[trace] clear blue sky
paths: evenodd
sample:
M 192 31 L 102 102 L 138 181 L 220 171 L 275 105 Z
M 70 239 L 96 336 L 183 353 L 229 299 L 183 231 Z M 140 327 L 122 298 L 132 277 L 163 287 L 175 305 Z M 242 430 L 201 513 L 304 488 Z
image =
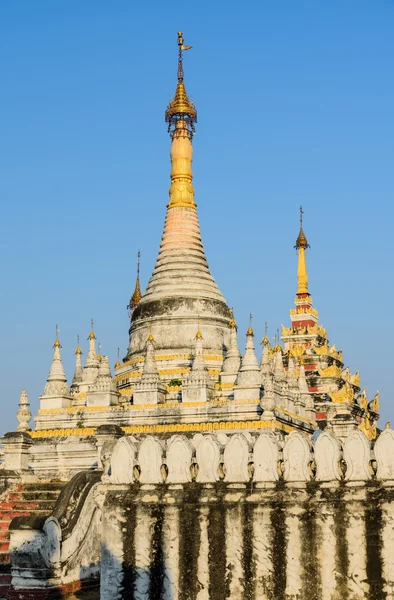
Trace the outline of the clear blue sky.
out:
M 0 365 L 1 432 L 16 429 L 15 414 L 21 389 L 26 388 L 35 413 L 48 374 L 56 323 L 60 326 L 64 363 L 70 380 L 73 374 L 76 334 L 80 334 L 86 349 L 90 318 L 94 316 L 98 338 L 113 366 L 118 345 L 125 354 L 128 338 L 127 302 L 134 284 L 137 249 L 141 248 L 143 286 L 153 269 L 163 226 L 169 182 L 169 142 L 163 112 L 176 87 L 177 31 L 182 28 L 186 43 L 194 46 L 185 58 L 186 86 L 199 111 L 194 160 L 195 186 L 204 243 L 211 269 L 230 306 L 234 306 L 242 347 L 249 313 L 253 312 L 256 341 L 260 341 L 267 320 L 271 337 L 282 322 L 287 325 L 296 289 L 296 257 L 293 247 L 298 231 L 298 206 L 304 204 L 306 232 L 311 248 L 308 257 L 311 292 L 322 323 L 354 372 L 358 368 L 371 397 L 377 388 L 382 392 L 381 423 L 394 419 L 394 398 L 391 385 L 393 324 L 394 76 L 393 0 L 279 0 L 176 3 L 90 0 L 34 0 L 3 0 L 0 4 L 0 115 L 1 281 L 0 296 L 1 324 Z

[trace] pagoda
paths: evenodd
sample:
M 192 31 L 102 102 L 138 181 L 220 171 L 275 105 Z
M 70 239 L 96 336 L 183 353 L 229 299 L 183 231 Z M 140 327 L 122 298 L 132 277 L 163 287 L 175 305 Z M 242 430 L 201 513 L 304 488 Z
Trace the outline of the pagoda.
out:
M 142 372 L 147 337 L 151 332 L 155 340 L 155 354 L 159 373 L 166 382 L 179 379 L 189 371 L 193 341 L 199 324 L 204 340 L 205 358 L 209 364 L 209 372 L 218 379 L 223 358 L 223 347 L 228 344 L 231 313 L 210 271 L 202 243 L 193 183 L 192 163 L 193 151 L 192 141 L 197 121 L 197 110 L 188 96 L 184 82 L 183 53 L 192 47 L 184 45 L 182 32 L 178 32 L 178 67 L 176 91 L 165 112 L 165 116 L 171 140 L 170 156 L 171 166 L 169 197 L 162 238 L 156 264 L 146 289 L 141 296 L 138 273 L 135 289 L 129 305 L 130 315 L 129 343 L 127 353 L 122 365 L 116 369 L 116 376 L 121 394 L 131 395 L 134 381 Z
M 284 344 L 284 361 L 287 372 L 295 364 L 298 369 L 303 365 L 309 392 L 313 397 L 317 422 L 322 429 L 326 426 L 328 416 L 330 422 L 340 421 L 343 414 L 347 420 L 350 415 L 371 440 L 377 435 L 376 425 L 379 407 L 379 393 L 372 400 L 368 402 L 365 389 L 361 390 L 359 371 L 353 374 L 344 365 L 342 350 L 337 349 L 335 344 L 330 346 L 326 330 L 318 321 L 318 312 L 314 307 L 309 288 L 306 257 L 307 252 L 310 247 L 303 229 L 303 210 L 300 206 L 300 229 L 295 245 L 298 257 L 297 279 L 298 283 L 295 301 L 295 308 L 290 310 L 291 327 L 282 326 L 282 340 Z
M 284 327 L 272 347 L 265 331 L 261 356 L 257 357 L 252 315 L 246 332 L 244 352 L 240 352 L 236 319 L 223 297 L 209 269 L 201 239 L 192 175 L 192 142 L 198 115 L 184 85 L 183 53 L 190 49 L 178 32 L 178 77 L 175 95 L 164 113 L 171 139 L 171 180 L 164 229 L 155 267 L 145 290 L 141 292 L 139 251 L 135 287 L 128 304 L 129 323 L 127 351 L 121 361 L 119 348 L 114 375 L 97 339 L 93 320 L 88 334 L 86 360 L 78 337 L 73 380 L 69 386 L 62 360 L 62 349 L 57 325 L 51 364 L 32 429 L 27 390 L 20 395 L 17 430 L 3 435 L 0 471 L 1 503 L 0 596 L 9 600 L 46 600 L 77 597 L 85 600 L 230 599 L 270 600 L 302 598 L 306 600 L 347 598 L 376 600 L 392 597 L 394 566 L 392 536 L 394 517 L 394 430 L 377 431 L 379 394 L 369 401 L 358 376 L 345 368 L 341 351 L 330 345 L 310 295 L 306 261 L 309 247 L 300 210 L 300 229 L 295 246 L 298 257 L 298 284 L 290 327 Z

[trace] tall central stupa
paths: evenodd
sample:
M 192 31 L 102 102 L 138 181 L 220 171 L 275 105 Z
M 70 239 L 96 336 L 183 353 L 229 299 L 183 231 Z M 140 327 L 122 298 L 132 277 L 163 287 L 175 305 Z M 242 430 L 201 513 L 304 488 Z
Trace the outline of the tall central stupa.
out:
M 135 292 L 130 303 L 131 315 L 128 350 L 122 369 L 127 365 L 132 371 L 140 369 L 145 352 L 147 338 L 150 334 L 154 336 L 156 359 L 166 362 L 166 378 L 177 377 L 190 363 L 190 354 L 194 344 L 196 332 L 199 326 L 204 338 L 204 350 L 213 369 L 219 372 L 229 337 L 231 313 L 209 269 L 202 242 L 194 193 L 192 167 L 192 141 L 197 120 L 197 112 L 193 103 L 189 100 L 184 83 L 183 52 L 191 47 L 184 45 L 182 32 L 178 32 L 178 77 L 175 96 L 166 109 L 165 118 L 171 138 L 171 183 L 163 234 L 155 267 L 145 291 L 140 295 L 138 277 Z

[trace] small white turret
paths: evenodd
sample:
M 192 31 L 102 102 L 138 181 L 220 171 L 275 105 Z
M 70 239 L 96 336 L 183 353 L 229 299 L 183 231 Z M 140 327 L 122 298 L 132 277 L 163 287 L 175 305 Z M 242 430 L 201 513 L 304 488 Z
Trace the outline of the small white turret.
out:
M 284 381 L 286 377 L 284 369 L 283 360 L 282 347 L 278 343 L 274 350 L 275 354 L 274 355 L 274 363 L 273 367 L 274 377 L 276 381 Z
M 103 356 L 102 355 L 97 377 L 94 383 L 90 385 L 87 394 L 87 406 L 109 406 L 118 404 L 119 398 L 119 394 L 117 390 L 116 384 L 111 374 L 108 356 Z
M 71 387 L 71 391 L 73 392 L 78 389 L 78 385 L 82 382 L 83 377 L 82 354 L 83 354 L 80 345 L 79 334 L 77 337 L 77 347 L 75 351 L 76 360 L 75 371 Z
M 299 387 L 296 374 L 295 365 L 293 357 L 290 356 L 288 361 L 287 378 L 288 384 L 290 389 L 297 389 L 297 391 Z
M 270 350 L 271 348 L 269 340 L 267 336 L 267 323 L 264 337 L 262 341 L 262 353 L 260 365 L 260 369 L 264 379 L 267 375 L 271 373 L 271 367 Z
M 18 431 L 26 432 L 31 430 L 31 427 L 29 425 L 30 419 L 31 421 L 32 414 L 29 409 L 29 403 L 27 394 L 26 390 L 22 390 L 19 403 L 19 409 L 16 415 L 17 419 L 19 423 L 17 430 Z
M 69 407 L 71 402 L 70 391 L 66 378 L 65 372 L 62 363 L 60 350 L 61 346 L 58 336 L 59 330 L 56 325 L 56 337 L 53 348 L 54 348 L 54 352 L 49 374 L 44 390 L 44 394 L 40 398 L 40 409 L 57 408 L 64 408 Z
M 223 362 L 221 376 L 221 382 L 228 387 L 228 384 L 233 385 L 237 377 L 241 361 L 241 354 L 238 346 L 237 333 L 237 326 L 233 314 L 229 325 L 230 329 L 230 336 L 229 345 Z
M 91 325 L 91 330 L 88 337 L 89 343 L 89 348 L 85 364 L 83 371 L 82 382 L 85 384 L 92 384 L 95 380 L 98 374 L 100 362 L 97 356 L 95 342 L 96 338 L 94 330 L 94 323 L 92 318 Z
M 242 359 L 241 365 L 234 388 L 234 400 L 254 400 L 259 401 L 260 397 L 262 381 L 262 376 L 257 359 L 253 340 L 254 334 L 251 321 L 247 331 L 246 338 L 246 344 L 245 353 Z M 249 318 L 252 320 L 252 316 Z
M 152 333 L 150 333 L 147 340 L 145 358 L 143 370 L 141 378 L 139 382 L 135 384 L 133 395 L 133 403 L 138 405 L 147 404 L 156 404 L 164 402 L 167 390 L 158 373 L 157 366 L 154 354 L 154 339 Z
M 195 339 L 195 343 L 194 356 L 190 372 L 182 381 L 182 402 L 206 402 L 211 400 L 213 396 L 213 384 L 204 360 L 203 351 L 203 337 L 199 327 Z

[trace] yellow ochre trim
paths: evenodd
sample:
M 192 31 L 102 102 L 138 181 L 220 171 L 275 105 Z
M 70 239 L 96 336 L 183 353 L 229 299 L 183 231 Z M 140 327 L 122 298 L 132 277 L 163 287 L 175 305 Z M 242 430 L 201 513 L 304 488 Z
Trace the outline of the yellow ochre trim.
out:
M 294 427 L 287 425 L 275 420 L 270 421 L 244 421 L 222 422 L 196 423 L 165 424 L 126 426 L 122 428 L 124 432 L 129 434 L 138 433 L 158 433 L 177 432 L 200 431 L 235 430 L 236 429 L 261 429 L 276 428 L 289 433 L 294 430 Z M 83 436 L 89 436 L 95 434 L 95 428 L 77 428 L 73 429 L 42 430 L 30 432 L 31 437 L 35 438 L 52 437 Z

